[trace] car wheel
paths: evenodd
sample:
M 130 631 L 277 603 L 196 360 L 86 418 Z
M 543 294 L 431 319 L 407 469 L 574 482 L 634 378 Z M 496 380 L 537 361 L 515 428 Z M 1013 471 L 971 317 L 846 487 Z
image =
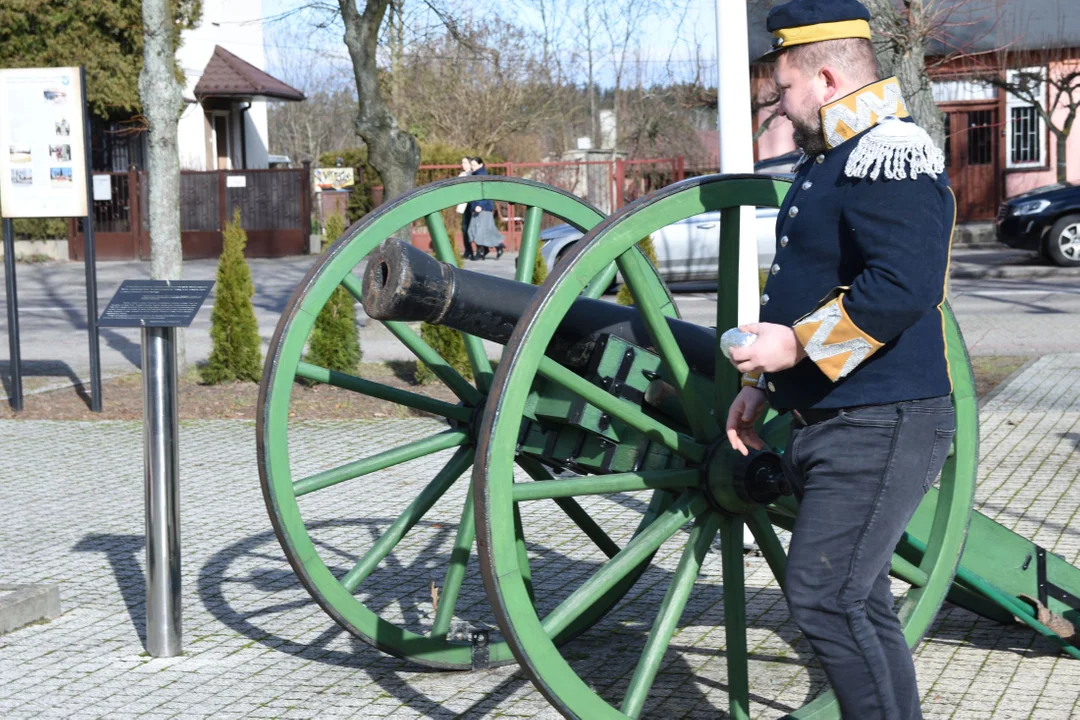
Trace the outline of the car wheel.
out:
M 1080 215 L 1068 215 L 1058 220 L 1053 226 L 1047 239 L 1046 254 L 1052 261 L 1061 266 L 1070 267 L 1080 266 Z

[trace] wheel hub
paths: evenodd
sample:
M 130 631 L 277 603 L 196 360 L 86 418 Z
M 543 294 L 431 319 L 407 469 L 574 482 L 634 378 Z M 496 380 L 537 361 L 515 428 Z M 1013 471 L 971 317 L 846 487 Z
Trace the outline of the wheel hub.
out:
M 725 437 L 721 438 L 711 446 L 702 474 L 702 490 L 715 508 L 725 513 L 742 513 L 759 506 L 767 506 L 783 496 L 792 494 L 792 490 L 783 473 L 780 457 L 774 452 L 751 450 L 749 456 L 744 456 L 732 449 Z

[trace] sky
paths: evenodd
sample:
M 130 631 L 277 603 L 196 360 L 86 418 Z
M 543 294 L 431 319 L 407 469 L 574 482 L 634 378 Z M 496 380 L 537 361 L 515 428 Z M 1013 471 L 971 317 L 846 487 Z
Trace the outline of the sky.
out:
M 655 24 L 642 39 L 642 55 L 640 61 L 651 74 L 669 68 L 686 79 L 692 78 L 696 63 L 695 55 L 699 52 L 711 74 L 715 73 L 713 60 L 716 50 L 715 27 L 715 0 L 678 0 L 677 4 L 686 6 L 686 15 L 680 24 L 679 17 Z M 285 63 L 293 56 L 318 56 L 328 61 L 348 65 L 348 56 L 339 33 L 330 31 L 314 32 L 293 22 L 269 22 L 271 18 L 279 17 L 305 4 L 304 0 L 263 0 L 264 34 L 268 48 L 269 70 L 283 59 L 275 57 L 269 46 L 276 45 L 286 54 Z M 476 16 L 492 15 L 511 16 L 528 29 L 537 30 L 541 28 L 539 13 L 522 3 L 505 0 L 478 0 L 467 3 Z M 612 85 L 612 75 L 609 67 L 602 70 L 598 80 L 601 85 Z M 709 84 L 715 82 L 714 78 L 708 78 Z

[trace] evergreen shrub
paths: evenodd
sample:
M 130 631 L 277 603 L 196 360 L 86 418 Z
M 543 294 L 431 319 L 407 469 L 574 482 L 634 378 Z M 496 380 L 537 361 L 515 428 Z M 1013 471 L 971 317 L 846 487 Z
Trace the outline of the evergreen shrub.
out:
M 639 241 L 638 245 L 655 268 L 658 267 L 658 259 L 650 236 Z M 630 290 L 629 285 L 624 282 L 618 291 L 616 299 L 617 303 L 621 305 L 633 305 L 635 302 Z
M 355 374 L 362 357 L 355 314 L 355 298 L 340 284 L 333 292 L 317 316 L 308 343 L 308 351 L 305 360 L 312 364 L 342 373 Z M 338 214 L 332 214 L 325 220 L 327 248 L 345 231 L 344 218 Z
M 199 369 L 201 380 L 209 385 L 238 380 L 258 382 L 261 374 L 261 342 L 252 301 L 254 291 L 250 268 L 243 254 L 247 239 L 246 232 L 242 229 L 240 212 L 237 208 L 232 221 L 227 223 L 223 235 L 223 245 L 216 276 L 215 299 L 211 317 L 212 350 L 208 363 Z

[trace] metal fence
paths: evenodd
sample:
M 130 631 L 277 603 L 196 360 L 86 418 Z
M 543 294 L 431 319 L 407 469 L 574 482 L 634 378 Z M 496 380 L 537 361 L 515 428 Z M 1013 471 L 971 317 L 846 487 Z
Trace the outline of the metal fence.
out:
M 221 253 L 224 226 L 239 208 L 242 226 L 249 236 L 244 253 L 251 257 L 272 257 L 305 253 L 308 247 L 311 215 L 310 165 L 300 169 L 213 171 L 182 171 L 180 178 L 181 243 L 185 259 L 215 257 Z M 149 259 L 148 214 L 148 177 L 145 171 L 132 170 L 127 172 L 93 173 L 110 177 L 110 198 L 93 202 L 97 256 L 104 260 Z M 82 222 L 70 221 L 69 226 L 69 257 L 80 260 L 83 255 Z

